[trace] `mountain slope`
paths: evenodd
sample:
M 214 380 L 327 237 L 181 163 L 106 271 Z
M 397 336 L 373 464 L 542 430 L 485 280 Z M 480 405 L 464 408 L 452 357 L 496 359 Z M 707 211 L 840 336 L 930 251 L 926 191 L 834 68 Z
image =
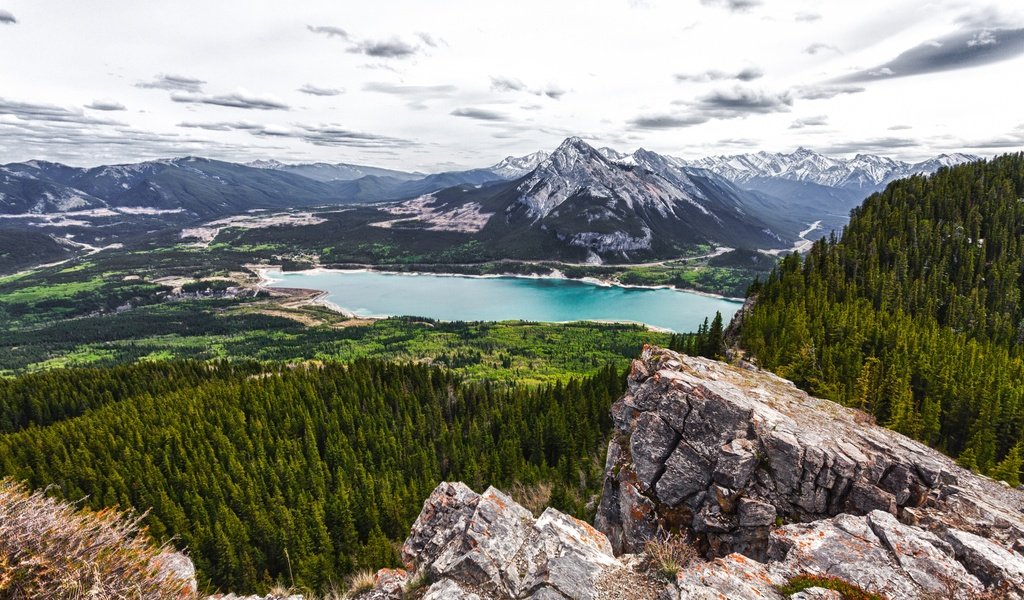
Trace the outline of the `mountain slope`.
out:
M 369 176 L 386 177 L 404 181 L 419 179 L 423 177 L 423 173 L 413 173 L 377 167 L 342 163 L 327 163 L 323 162 L 290 164 L 283 163 L 276 160 L 259 160 L 246 163 L 246 166 L 263 169 L 287 172 L 323 182 L 334 181 L 350 181 Z
M 5 165 L 0 176 L 4 197 L 1 205 L 7 214 L 59 212 L 107 207 L 138 207 L 160 210 L 181 211 L 192 217 L 204 218 L 244 212 L 256 208 L 288 208 L 338 202 L 345 199 L 335 186 L 294 174 L 193 157 L 121 165 L 112 165 L 83 169 L 36 161 Z
M 792 153 L 769 153 L 763 151 L 749 154 L 712 156 L 684 162 L 689 166 L 707 169 L 737 183 L 744 184 L 759 178 L 774 178 L 819 184 L 823 186 L 861 191 L 875 191 L 891 181 L 920 173 L 931 173 L 943 166 L 950 166 L 980 160 L 977 156 L 957 153 L 946 154 L 918 163 L 909 163 L 875 155 L 859 154 L 851 159 L 846 159 L 826 156 L 805 148 L 800 148 Z
M 849 225 L 838 242 L 818 241 L 804 260 L 789 256 L 761 289 L 751 290 L 756 301 L 737 324 L 740 343 L 760 362 L 812 392 L 869 411 L 878 421 L 943 450 L 983 472 L 1018 478 L 1020 449 L 1024 442 L 1024 364 L 1020 361 L 1024 333 L 1024 161 L 1024 153 L 944 169 L 929 178 L 916 177 L 892 183 L 853 212 Z
M 743 191 L 711 174 L 694 181 L 679 172 L 661 174 L 642 166 L 613 162 L 578 138 L 569 138 L 527 175 L 508 184 L 493 184 L 477 189 L 459 187 L 441 191 L 416 201 L 415 207 L 433 224 L 446 214 L 449 226 L 468 225 L 486 242 L 506 249 L 517 257 L 548 251 L 569 259 L 625 261 L 658 256 L 676 256 L 700 243 L 736 247 L 786 247 L 797 236 L 791 227 L 776 233 L 768 223 L 741 210 Z M 414 204 L 406 205 L 415 220 Z
M 521 157 L 509 156 L 491 167 L 487 169 L 504 179 L 516 179 L 525 175 L 537 167 L 538 165 L 549 157 L 549 153 L 543 150 L 538 151 Z

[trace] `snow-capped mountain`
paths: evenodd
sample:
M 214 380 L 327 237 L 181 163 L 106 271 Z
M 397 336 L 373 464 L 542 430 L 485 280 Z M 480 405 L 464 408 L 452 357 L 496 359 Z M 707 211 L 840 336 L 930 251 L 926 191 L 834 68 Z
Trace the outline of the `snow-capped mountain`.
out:
M 391 178 L 402 181 L 408 181 L 424 177 L 423 173 L 412 173 L 384 168 L 344 163 L 329 163 L 323 162 L 288 164 L 272 159 L 251 161 L 246 166 L 260 169 L 282 171 L 299 175 L 312 179 L 325 182 L 336 181 L 350 181 L 369 176 Z
M 499 248 L 511 256 L 535 257 L 544 255 L 572 260 L 617 261 L 672 255 L 698 244 L 752 248 L 788 247 L 797 236 L 797 225 L 780 227 L 759 217 L 754 197 L 710 172 L 692 176 L 675 166 L 660 168 L 656 165 L 670 165 L 670 160 L 645 151 L 628 157 L 608 156 L 580 139 L 571 136 L 523 178 L 479 187 L 457 186 L 404 203 L 393 210 L 407 217 L 402 226 L 453 231 L 472 231 L 485 246 Z
M 764 151 L 746 154 L 713 156 L 687 161 L 686 165 L 706 169 L 739 184 L 744 184 L 759 178 L 777 178 L 810 183 L 836 188 L 873 191 L 893 180 L 920 173 L 930 173 L 942 166 L 950 166 L 980 159 L 972 155 L 960 154 L 944 155 L 918 163 L 909 163 L 875 155 L 859 154 L 850 159 L 826 156 L 805 148 L 799 148 L 791 153 L 769 153 Z
M 537 167 L 538 165 L 549 157 L 549 153 L 543 150 L 538 151 L 521 157 L 512 156 L 508 156 L 488 169 L 497 175 L 505 179 L 516 179 L 525 175 Z
M 63 213 L 104 208 L 136 208 L 180 213 L 181 218 L 200 218 L 240 213 L 257 208 L 289 208 L 344 200 L 340 188 L 287 172 L 253 168 L 242 165 L 194 157 L 184 157 L 127 164 L 80 168 L 54 163 L 34 161 L 4 165 L 0 171 L 0 213 L 15 214 Z

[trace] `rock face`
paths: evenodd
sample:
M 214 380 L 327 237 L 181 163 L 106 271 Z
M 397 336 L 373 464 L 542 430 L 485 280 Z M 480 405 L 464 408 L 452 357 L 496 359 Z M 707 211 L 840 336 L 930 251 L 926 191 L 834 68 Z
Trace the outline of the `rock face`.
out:
M 1024 599 L 1024 494 L 960 468 L 952 460 L 899 434 L 874 425 L 860 413 L 807 395 L 774 375 L 648 347 L 633 365 L 627 393 L 611 408 L 616 430 L 608 450 L 605 481 L 595 525 L 607 535 L 616 554 L 641 552 L 646 541 L 671 530 L 690 532 L 707 558 L 714 560 L 680 572 L 676 592 L 680 598 L 780 598 L 774 587 L 799 574 L 832 575 L 891 598 L 966 598 L 989 592 Z
M 152 559 L 150 565 L 156 571 L 156 575 L 162 586 L 179 582 L 186 582 L 182 592 L 182 598 L 191 598 L 197 594 L 198 587 L 195 567 L 192 561 L 185 554 L 166 549 Z
M 630 561 L 615 558 L 607 538 L 588 524 L 550 508 L 537 518 L 502 492 L 492 488 L 479 495 L 461 483 L 442 483 L 431 494 L 402 549 L 403 558 L 409 571 L 405 582 L 423 582 L 419 587 L 426 586 L 423 599 L 451 599 L 528 598 L 540 600 L 615 598 L 619 597 L 654 598 L 666 585 L 655 583 L 634 569 Z M 384 577 L 378 572 L 378 583 L 366 598 L 402 598 L 402 586 L 395 587 L 395 577 Z

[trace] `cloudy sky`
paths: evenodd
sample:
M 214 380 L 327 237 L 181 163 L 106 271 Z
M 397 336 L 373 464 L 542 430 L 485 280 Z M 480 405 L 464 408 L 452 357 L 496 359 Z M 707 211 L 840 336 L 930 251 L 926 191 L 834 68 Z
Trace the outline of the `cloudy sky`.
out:
M 756 150 L 789 151 L 801 145 L 832 154 L 872 152 L 913 160 L 952 150 L 987 155 L 1024 148 L 1024 2 L 933 1 L 619 0 L 487 2 L 479 0 L 340 2 L 330 0 L 283 3 L 242 0 L 143 2 L 135 0 L 0 0 L 0 163 L 36 158 L 86 165 L 192 154 L 222 159 L 349 162 L 428 171 L 489 165 L 506 155 L 553 148 L 568 134 L 627 151 L 642 147 L 687 158 Z

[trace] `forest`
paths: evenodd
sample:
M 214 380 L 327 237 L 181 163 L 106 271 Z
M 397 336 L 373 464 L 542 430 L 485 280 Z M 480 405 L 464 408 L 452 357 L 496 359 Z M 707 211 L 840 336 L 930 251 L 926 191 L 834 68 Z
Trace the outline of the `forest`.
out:
M 528 506 L 551 505 L 583 517 L 589 510 L 586 503 L 599 489 L 610 421 L 609 406 L 623 389 L 624 373 L 609 365 L 592 376 L 555 384 L 511 386 L 464 381 L 450 370 L 419 364 L 358 360 L 345 364 L 167 361 L 98 369 L 53 370 L 0 381 L 0 461 L 0 477 L 7 476 L 93 508 L 116 506 L 150 510 L 145 521 L 153 535 L 189 551 L 207 591 L 259 592 L 279 581 L 319 592 L 355 569 L 397 565 L 396 542 L 402 541 L 430 491 L 442 480 L 460 480 L 479 490 L 491 484 L 511 491 Z
M 865 410 L 881 423 L 957 457 L 961 464 L 1015 485 L 1019 483 L 1024 432 L 1024 303 L 1024 153 L 943 169 L 931 177 L 918 176 L 894 182 L 853 211 L 851 221 L 840 238 L 822 239 L 803 259 L 795 254 L 785 258 L 765 282 L 750 287 L 756 305 L 742 320 L 740 345 L 763 366 L 793 380 L 811 393 Z

